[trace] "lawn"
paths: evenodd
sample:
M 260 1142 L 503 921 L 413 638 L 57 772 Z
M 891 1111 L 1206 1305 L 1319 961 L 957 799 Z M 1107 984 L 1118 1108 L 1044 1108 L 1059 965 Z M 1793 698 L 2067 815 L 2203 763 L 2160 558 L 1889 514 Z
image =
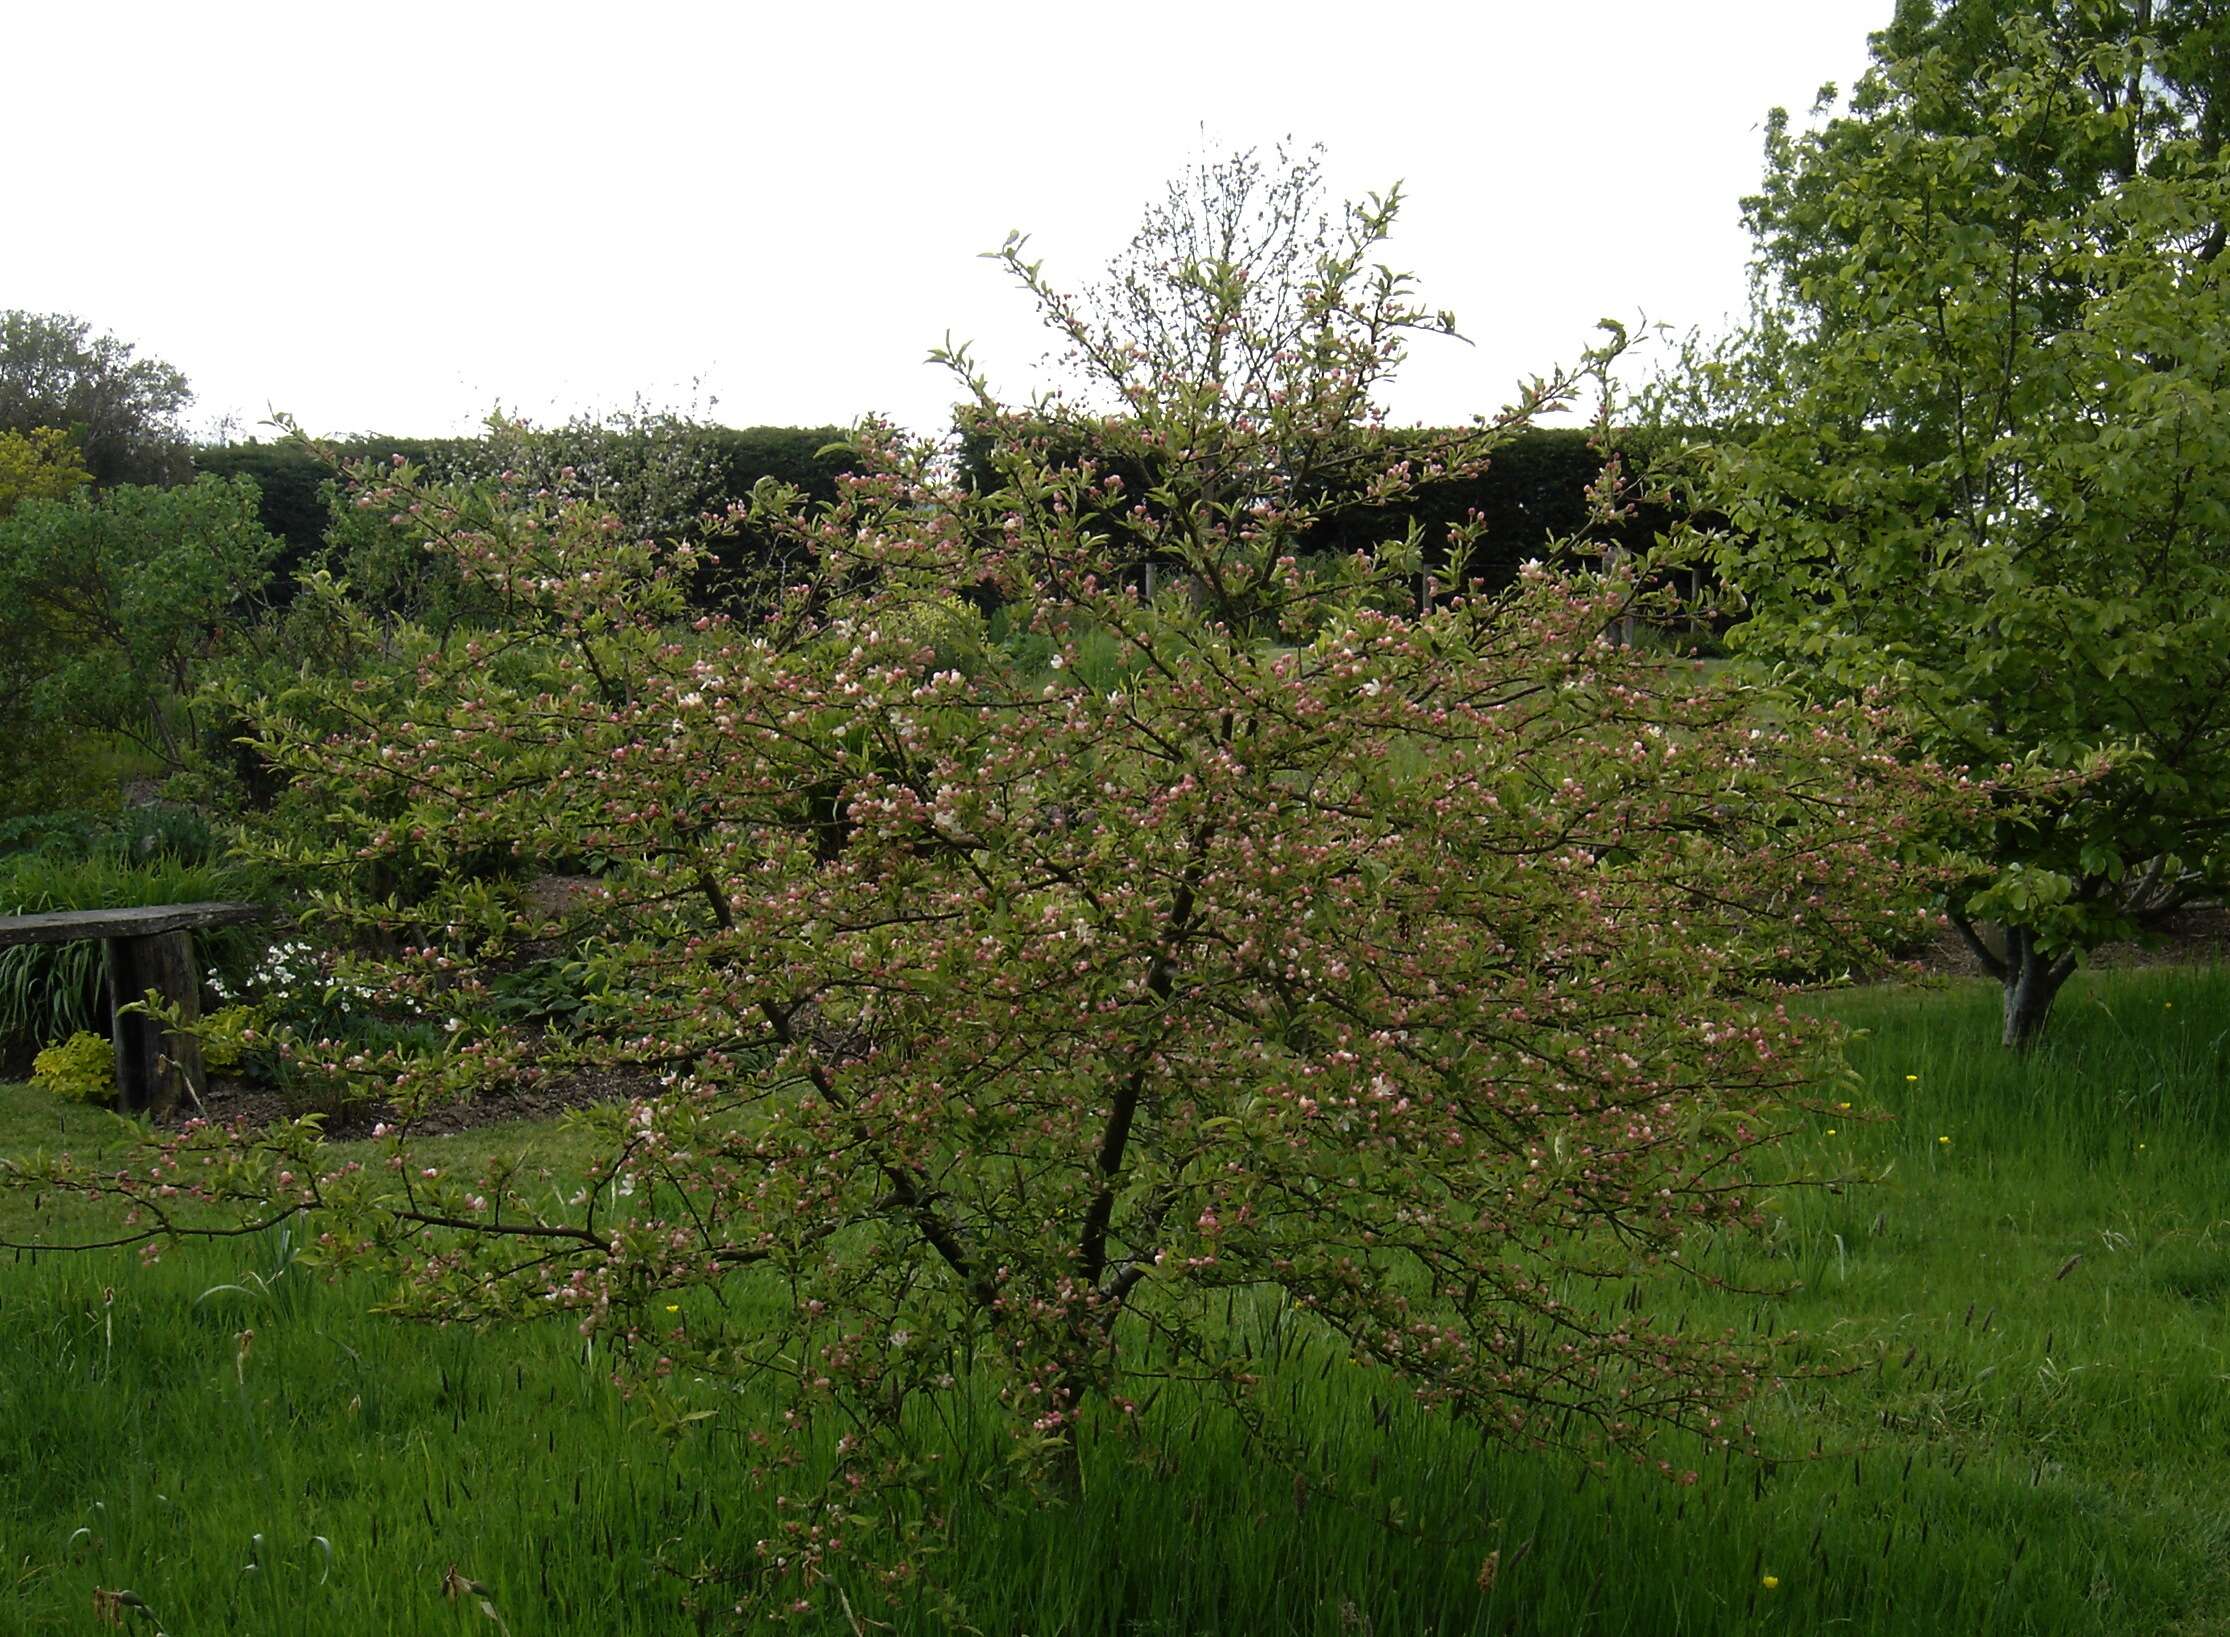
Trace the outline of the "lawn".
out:
M 2230 1218 L 2221 1193 L 2230 1141 L 2230 972 L 2163 968 L 2082 977 L 2064 998 L 2052 1043 L 2025 1063 L 1997 1049 L 1994 988 L 1857 992 L 1828 1003 L 1854 1027 L 1855 1087 L 1831 1093 L 1797 1162 L 1836 1184 L 1786 1190 L 1764 1240 L 1713 1248 L 1702 1261 L 1772 1296 L 1685 1295 L 1690 1322 L 1804 1333 L 1791 1358 L 1825 1366 L 1759 1407 L 1773 1463 L 1712 1462 L 1694 1488 L 1493 1449 L 1384 1395 L 1265 1307 L 1230 1320 L 1262 1328 L 1275 1390 L 1300 1404 L 1353 1497 L 1331 1501 L 1257 1457 L 1225 1413 L 1163 1398 L 1164 1456 L 1150 1464 L 1113 1439 L 1089 1449 L 1083 1499 L 1050 1508 L 1003 1495 L 994 1452 L 955 1471 L 938 1497 L 950 1520 L 937 1573 L 958 1601 L 900 1612 L 900 1630 L 1005 1633 L 2073 1633 L 2230 1632 Z M 674 1438 L 654 1431 L 567 1327 L 488 1335 L 410 1327 L 366 1313 L 376 1291 L 316 1281 L 277 1232 L 140 1263 L 129 1252 L 0 1260 L 0 1631 L 95 1629 L 96 1591 L 132 1591 L 126 1623 L 173 1633 L 667 1632 L 697 1629 L 684 1601 L 725 1608 L 770 1518 L 741 1478 L 743 1426 L 725 1410 Z M 100 1142 L 103 1118 L 0 1087 L 0 1152 Z M 23 1196 L 0 1194 L 0 1239 L 85 1226 Z M 532 1137 L 564 1163 L 570 1134 L 530 1127 L 449 1139 L 461 1148 Z M 863 1632 L 828 1595 L 806 1628 Z

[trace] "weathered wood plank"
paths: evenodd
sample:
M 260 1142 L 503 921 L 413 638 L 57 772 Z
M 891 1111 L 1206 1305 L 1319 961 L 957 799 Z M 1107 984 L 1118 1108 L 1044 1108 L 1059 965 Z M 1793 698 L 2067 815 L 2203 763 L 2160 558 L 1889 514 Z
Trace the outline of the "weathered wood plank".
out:
M 214 901 L 146 907 L 49 912 L 0 917 L 0 948 L 16 944 L 69 942 L 86 939 L 140 938 L 203 927 L 243 923 L 265 918 L 270 912 L 267 906 L 249 903 Z

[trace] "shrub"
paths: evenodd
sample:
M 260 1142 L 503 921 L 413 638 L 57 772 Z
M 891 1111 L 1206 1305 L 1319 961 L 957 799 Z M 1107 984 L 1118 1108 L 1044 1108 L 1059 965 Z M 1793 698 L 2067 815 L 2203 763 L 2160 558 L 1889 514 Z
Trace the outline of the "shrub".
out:
M 61 1043 L 38 1052 L 33 1067 L 33 1084 L 69 1101 L 98 1105 L 110 1104 L 116 1095 L 114 1048 L 108 1037 L 80 1030 Z
M 970 669 L 976 664 L 987 638 L 985 618 L 977 609 L 951 591 L 928 590 L 842 599 L 831 610 L 833 624 L 847 630 L 870 620 L 881 639 L 905 648 L 928 651 L 927 670 Z
M 195 1031 L 199 1039 L 204 1067 L 212 1073 L 231 1074 L 239 1070 L 254 1047 L 256 1034 L 263 1021 L 258 1009 L 243 1003 L 221 1007 L 201 1019 Z
M 339 467 L 366 463 L 387 465 L 398 455 L 445 481 L 491 482 L 509 470 L 530 488 L 562 489 L 609 505 L 631 535 L 709 542 L 711 548 L 693 588 L 702 597 L 753 573 L 776 548 L 775 536 L 741 519 L 713 534 L 704 521 L 747 506 L 756 483 L 768 478 L 817 503 L 833 500 L 845 457 L 833 449 L 845 434 L 838 428 L 730 428 L 641 407 L 599 420 L 582 416 L 553 429 L 500 419 L 478 438 L 351 437 L 317 445 L 291 439 L 204 447 L 195 452 L 196 467 L 206 474 L 251 477 L 260 489 L 263 525 L 286 543 L 278 564 L 284 581 L 324 559 L 336 525 L 349 523 L 348 509 L 337 505 Z M 341 550 L 364 543 L 367 533 L 359 528 Z
M 57 428 L 41 427 L 24 431 L 0 430 L 0 516 L 4 516 L 24 500 L 57 500 L 67 497 L 91 479 L 67 433 Z
M 257 523 L 254 486 L 205 478 L 177 489 L 119 487 L 86 499 L 26 501 L 0 521 L 0 728 L 20 740 L 67 747 L 90 736 L 107 735 L 138 748 L 169 772 L 196 764 L 228 724 L 206 718 L 197 693 L 211 660 L 258 607 L 278 542 Z

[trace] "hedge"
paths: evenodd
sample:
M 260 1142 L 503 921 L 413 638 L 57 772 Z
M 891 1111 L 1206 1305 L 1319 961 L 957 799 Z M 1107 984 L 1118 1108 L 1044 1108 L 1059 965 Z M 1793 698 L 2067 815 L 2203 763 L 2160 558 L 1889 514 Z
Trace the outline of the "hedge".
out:
M 1348 510 L 1317 525 L 1306 545 L 1313 551 L 1354 551 L 1404 531 L 1413 517 L 1422 527 L 1428 564 L 1443 560 L 1447 527 L 1477 511 L 1487 528 L 1472 558 L 1472 572 L 1493 587 L 1509 583 L 1521 563 L 1588 527 L 1587 491 L 1602 473 L 1603 455 L 1582 428 L 1543 428 L 1521 432 L 1495 454 L 1488 470 L 1478 478 L 1427 485 L 1400 507 Z M 823 451 L 846 436 L 837 428 L 728 428 L 664 422 L 669 433 L 678 425 L 700 474 L 692 509 L 717 511 L 745 499 L 763 476 L 793 485 L 814 501 L 830 501 L 847 458 Z M 288 544 L 277 566 L 282 584 L 320 548 L 328 522 L 331 470 L 317 456 L 294 442 L 246 442 L 198 449 L 195 463 L 201 472 L 252 477 L 260 487 L 263 524 Z M 362 436 L 335 446 L 342 459 L 384 461 L 398 453 L 438 473 L 476 470 L 488 460 L 489 440 Z M 1674 519 L 1660 506 L 1642 504 L 1617 524 L 1592 531 L 1599 542 L 1645 549 Z M 991 485 L 987 437 L 981 428 L 963 428 L 959 443 L 962 481 L 980 490 Z M 749 566 L 769 544 L 747 530 L 715 548 L 730 569 Z M 607 449 L 641 434 L 637 429 L 573 427 L 536 435 L 550 439 L 607 439 Z M 1139 493 L 1152 486 L 1144 472 L 1124 472 Z M 1384 433 L 1389 439 L 1443 435 Z
M 1537 427 L 1517 434 L 1493 455 L 1488 470 L 1476 478 L 1425 484 L 1399 506 L 1349 508 L 1320 522 L 1306 539 L 1305 550 L 1343 553 L 1364 549 L 1405 533 L 1412 519 L 1420 525 L 1427 565 L 1445 562 L 1447 528 L 1477 513 L 1486 526 L 1470 560 L 1471 572 L 1493 588 L 1509 584 L 1525 560 L 1543 555 L 1550 544 L 1587 533 L 1598 543 L 1644 550 L 1673 523 L 1673 513 L 1656 504 L 1637 504 L 1618 523 L 1590 528 L 1587 492 L 1603 473 L 1604 455 L 1586 429 Z M 989 437 L 981 428 L 967 428 L 961 438 L 962 479 L 980 492 L 997 483 L 988 463 Z M 1150 474 L 1113 463 L 1135 494 L 1155 486 Z M 1454 434 L 1425 430 L 1382 434 L 1391 441 L 1443 439 Z M 1048 434 L 1056 448 L 1076 435 L 1069 429 Z
M 730 503 L 744 501 L 761 477 L 791 484 L 813 500 L 833 501 L 836 479 L 848 464 L 844 456 L 822 452 L 848 435 L 841 428 L 733 428 L 667 422 L 689 446 L 691 457 L 705 472 L 698 491 L 686 497 L 693 512 L 725 510 Z M 333 470 L 322 457 L 294 441 L 249 441 L 195 450 L 197 471 L 252 478 L 260 488 L 262 523 L 287 543 L 277 568 L 283 584 L 321 548 L 330 519 Z M 363 434 L 327 445 L 343 462 L 385 462 L 397 453 L 440 476 L 472 472 L 487 464 L 488 438 L 419 438 Z M 610 450 L 639 435 L 627 428 L 583 428 L 576 426 L 535 434 L 561 451 L 578 441 L 583 457 L 570 463 L 586 466 L 595 446 Z M 747 530 L 715 548 L 722 560 L 749 561 L 767 545 Z

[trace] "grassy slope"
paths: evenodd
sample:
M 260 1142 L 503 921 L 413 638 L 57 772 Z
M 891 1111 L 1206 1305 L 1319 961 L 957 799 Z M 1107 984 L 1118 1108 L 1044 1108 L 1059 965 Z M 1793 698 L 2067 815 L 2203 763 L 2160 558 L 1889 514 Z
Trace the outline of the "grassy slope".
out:
M 1156 1472 L 1099 1448 L 1074 1509 L 1002 1508 L 984 1492 L 961 1492 L 947 1571 L 985 1632 L 2087 1632 L 2224 1631 L 2230 1536 L 2218 1499 L 2230 1477 L 2230 1230 L 2219 1189 L 2230 1133 L 2230 974 L 2163 970 L 2084 979 L 2065 999 L 2053 1046 L 2025 1065 L 1998 1053 L 1987 991 L 1844 996 L 1835 1009 L 1861 1027 L 1855 1108 L 1815 1122 L 1810 1158 L 1861 1183 L 1787 1194 L 1770 1240 L 1721 1253 L 1717 1265 L 1754 1283 L 1798 1287 L 1771 1301 L 1694 1296 L 1695 1322 L 1798 1328 L 1835 1344 L 1845 1375 L 1787 1391 L 1762 1411 L 1783 1461 L 1770 1471 L 1713 1466 L 1693 1490 L 1487 1451 L 1307 1355 L 1282 1380 L 1353 1485 L 1399 1507 L 1423 1535 L 1398 1536 L 1262 1467 L 1220 1416 L 1165 1403 L 1177 1458 Z M 276 1269 L 282 1247 L 271 1237 L 136 1264 L 129 1256 L 0 1260 L 0 1632 L 85 1624 L 94 1586 L 133 1588 L 178 1633 L 494 1630 L 470 1604 L 441 1597 L 448 1564 L 486 1583 L 511 1632 L 680 1630 L 679 1583 L 655 1565 L 743 1564 L 768 1524 L 738 1480 L 737 1433 L 718 1424 L 671 1444 L 642 1429 L 563 1328 L 490 1337 L 405 1328 L 363 1315 L 369 1292 L 282 1275 L 265 1294 L 242 1274 Z M 0 1088 L 0 1152 L 93 1134 L 99 1120 Z M 0 1238 L 21 1237 L 29 1202 L 0 1193 Z M 1500 1548 L 1500 1572 L 1485 1593 L 1475 1584 L 1487 1551 Z

